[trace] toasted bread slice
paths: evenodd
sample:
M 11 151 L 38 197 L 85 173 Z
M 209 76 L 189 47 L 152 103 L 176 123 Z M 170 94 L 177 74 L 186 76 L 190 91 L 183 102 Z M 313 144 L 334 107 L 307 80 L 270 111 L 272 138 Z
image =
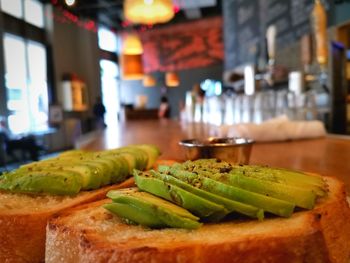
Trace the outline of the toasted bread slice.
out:
M 45 247 L 46 227 L 48 219 L 60 211 L 82 204 L 99 200 L 104 199 L 109 190 L 133 186 L 134 182 L 133 177 L 120 184 L 108 186 L 97 190 L 81 192 L 75 196 L 61 196 L 39 195 L 20 194 L 16 193 L 0 192 L 0 262 L 14 262 L 18 263 L 25 262 L 44 262 L 45 254 Z
M 152 262 L 257 262 L 323 262 L 346 263 L 350 262 L 350 209 L 346 199 L 344 185 L 335 178 L 324 177 L 330 187 L 328 196 L 319 201 L 317 205 L 313 210 L 295 212 L 291 218 L 270 218 L 260 222 L 256 220 L 235 220 L 213 224 L 205 224 L 197 230 L 173 229 L 150 230 L 141 226 L 127 225 L 116 216 L 105 210 L 101 205 L 110 201 L 104 200 L 68 210 L 50 221 L 47 227 L 46 252 L 46 262 L 50 263 L 57 262 Z

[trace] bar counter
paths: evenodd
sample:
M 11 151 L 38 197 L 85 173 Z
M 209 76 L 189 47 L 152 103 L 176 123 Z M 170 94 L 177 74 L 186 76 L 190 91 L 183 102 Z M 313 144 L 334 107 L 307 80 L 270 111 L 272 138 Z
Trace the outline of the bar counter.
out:
M 250 160 L 250 164 L 262 164 L 300 170 L 317 173 L 324 175 L 336 177 L 344 181 L 348 193 L 350 193 L 350 136 L 337 136 L 329 135 L 323 138 L 282 142 L 260 143 L 254 144 Z M 79 148 L 89 150 L 96 150 L 109 149 L 136 143 L 149 143 L 157 145 L 162 151 L 161 159 L 165 159 L 184 160 L 184 155 L 181 148 L 178 144 L 181 139 L 202 138 L 210 136 L 215 136 L 215 129 L 211 126 L 203 124 L 193 123 L 181 123 L 177 121 L 169 120 L 146 120 L 142 121 L 134 121 L 122 122 L 97 133 L 85 144 Z

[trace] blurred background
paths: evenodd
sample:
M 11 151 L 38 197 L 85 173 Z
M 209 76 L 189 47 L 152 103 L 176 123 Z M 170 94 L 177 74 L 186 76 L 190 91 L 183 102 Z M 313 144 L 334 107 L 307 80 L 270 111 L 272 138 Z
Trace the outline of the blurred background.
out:
M 185 122 L 203 122 L 215 125 L 228 125 L 242 123 L 259 123 L 283 115 L 293 120 L 321 120 L 330 133 L 349 134 L 350 46 L 350 1 L 310 0 L 244 0 L 176 0 L 172 1 L 150 0 L 135 1 L 111 0 L 50 0 L 0 0 L 0 114 L 3 118 L 4 127 L 13 139 L 33 137 L 41 152 L 50 153 L 74 147 L 79 137 L 99 129 L 112 128 L 126 121 L 141 121 L 147 119 L 170 118 Z M 6 137 L 2 145 L 6 146 Z

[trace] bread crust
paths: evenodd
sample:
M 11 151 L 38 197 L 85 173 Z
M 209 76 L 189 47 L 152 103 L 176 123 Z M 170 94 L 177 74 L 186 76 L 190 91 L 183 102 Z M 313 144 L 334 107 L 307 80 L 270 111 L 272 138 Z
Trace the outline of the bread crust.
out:
M 57 262 L 116 262 L 120 263 L 133 262 L 227 262 L 243 262 L 247 263 L 264 262 L 310 262 L 314 263 L 321 262 L 344 263 L 350 262 L 350 209 L 346 199 L 344 184 L 333 178 L 325 177 L 329 186 L 330 191 L 327 197 L 320 201 L 314 210 L 295 212 L 291 218 L 276 218 L 266 219 L 262 222 L 252 220 L 227 222 L 216 224 L 206 224 L 198 230 L 171 229 L 157 230 L 151 230 L 138 226 L 129 226 L 122 223 L 119 219 L 100 207 L 104 203 L 109 201 L 105 200 L 74 208 L 50 220 L 47 229 L 46 262 L 50 263 Z
M 112 189 L 116 189 L 133 186 L 134 182 L 132 177 L 122 183 L 117 185 L 108 186 L 97 190 L 87 192 L 83 192 L 79 194 L 74 198 L 63 204 L 59 204 L 52 206 L 47 206 L 46 209 L 42 209 L 39 211 L 26 212 L 5 210 L 0 211 L 0 262 L 12 263 L 31 262 L 35 263 L 44 262 L 45 256 L 46 225 L 48 220 L 57 213 L 69 208 L 86 203 L 91 202 L 105 198 L 107 192 Z M 21 199 L 21 195 L 18 193 L 18 203 Z M 22 206 L 25 208 L 25 201 Z

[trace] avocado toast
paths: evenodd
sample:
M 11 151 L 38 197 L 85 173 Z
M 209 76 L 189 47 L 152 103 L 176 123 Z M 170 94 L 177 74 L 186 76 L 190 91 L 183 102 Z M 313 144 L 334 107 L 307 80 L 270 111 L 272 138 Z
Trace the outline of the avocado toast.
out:
M 159 154 L 158 149 L 151 145 L 134 145 L 117 149 L 96 152 L 68 151 L 54 158 L 28 164 L 0 176 L 0 258 L 0 262 L 43 262 L 45 251 L 45 230 L 48 219 L 59 212 L 71 207 L 105 198 L 106 194 L 109 190 L 130 187 L 134 182 L 133 178 L 129 178 L 134 168 L 148 169 L 153 165 Z
M 46 262 L 240 262 L 348 262 L 350 258 L 349 246 L 350 242 L 350 210 L 347 202 L 343 184 L 334 178 L 266 167 L 246 166 L 230 170 L 215 166 L 205 167 L 205 173 L 197 166 L 191 168 L 187 163 L 158 168 L 160 170 L 147 172 L 133 171 L 138 188 L 109 191 L 108 195 L 109 199 L 70 210 L 49 222 L 47 234 Z M 248 195 L 245 191 L 259 193 L 285 202 L 277 202 L 270 198 L 257 200 L 255 195 Z M 222 184 L 207 183 L 205 177 Z M 228 186 L 246 190 L 239 192 L 236 188 L 233 192 Z M 259 184 L 258 178 L 271 183 Z M 276 189 L 274 183 L 286 185 Z M 64 253 L 68 248 L 70 253 Z

